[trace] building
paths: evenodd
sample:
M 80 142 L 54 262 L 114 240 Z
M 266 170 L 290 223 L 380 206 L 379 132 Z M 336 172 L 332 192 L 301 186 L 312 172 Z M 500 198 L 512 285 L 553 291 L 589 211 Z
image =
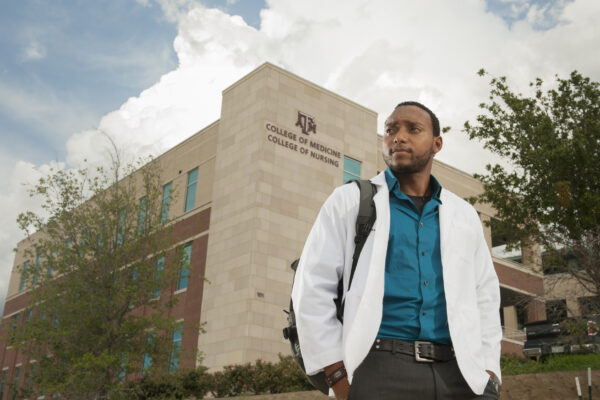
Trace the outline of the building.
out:
M 184 322 L 181 348 L 204 355 L 204 364 L 214 369 L 230 364 L 277 359 L 279 353 L 289 354 L 289 346 L 282 336 L 290 296 L 293 273 L 288 265 L 299 256 L 306 237 L 321 205 L 334 188 L 348 179 L 369 178 L 385 168 L 380 152 L 381 137 L 377 135 L 377 113 L 305 80 L 269 63 L 265 63 L 223 91 L 221 118 L 159 157 L 166 185 L 170 183 L 179 195 L 169 208 L 182 242 L 191 245 L 191 277 L 186 287 L 173 293 L 181 298 L 175 312 Z M 500 278 L 505 336 L 502 351 L 519 353 L 522 343 L 521 322 L 545 318 L 544 304 L 537 299 L 544 294 L 543 276 L 533 268 L 539 252 L 523 250 L 523 264 L 494 256 L 494 264 Z M 27 303 L 27 292 L 19 289 L 20 277 L 16 267 L 26 262 L 22 253 L 25 243 L 21 242 L 18 247 L 7 295 L 2 324 L 7 330 L 18 320 Z M 481 192 L 481 184 L 469 175 L 435 160 L 433 173 L 443 186 L 465 198 Z M 23 377 L 26 360 L 6 343 L 0 343 L 0 364 L 3 382 L 14 382 Z M 482 222 L 491 220 L 495 212 L 486 205 L 476 205 Z M 490 248 L 495 240 L 489 227 L 483 226 Z M 205 322 L 206 333 L 199 334 L 198 322 Z M 206 283 L 198 276 L 205 276 L 210 283 Z M 191 359 L 186 366 L 193 366 Z

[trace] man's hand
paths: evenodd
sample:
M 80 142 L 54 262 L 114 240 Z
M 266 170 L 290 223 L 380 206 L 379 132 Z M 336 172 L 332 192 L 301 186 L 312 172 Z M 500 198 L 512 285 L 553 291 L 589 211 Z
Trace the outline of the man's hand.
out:
M 488 370 L 485 371 L 491 376 L 489 377 L 493 380 L 491 381 L 497 382 L 497 379 L 495 375 L 492 371 Z
M 346 400 L 348 396 L 350 388 L 350 385 L 347 377 L 344 377 L 333 386 L 332 388 L 336 397 L 336 400 Z M 338 361 L 340 362 L 335 363 L 324 368 L 324 372 L 327 377 L 329 375 L 339 368 L 343 366 L 343 361 Z

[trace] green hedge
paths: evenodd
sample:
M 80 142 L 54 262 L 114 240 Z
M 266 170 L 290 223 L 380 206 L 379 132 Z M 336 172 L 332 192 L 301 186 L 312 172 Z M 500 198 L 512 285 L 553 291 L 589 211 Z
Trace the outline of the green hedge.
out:
M 208 373 L 206 367 L 200 367 L 194 370 L 152 379 L 145 377 L 137 382 L 131 383 L 129 391 L 135 400 L 158 399 L 181 399 L 194 398 L 201 399 L 208 393 L 215 397 L 231 397 L 243 395 L 273 394 L 277 393 L 292 392 L 314 389 L 291 356 L 280 356 L 278 364 L 259 360 L 252 364 L 232 365 L 224 367 L 222 371 Z
M 501 367 L 503 376 L 560 371 L 579 371 L 586 370 L 588 367 L 596 370 L 600 369 L 600 354 L 568 354 L 563 355 L 556 355 L 550 356 L 538 362 L 513 355 L 506 355 L 501 357 Z

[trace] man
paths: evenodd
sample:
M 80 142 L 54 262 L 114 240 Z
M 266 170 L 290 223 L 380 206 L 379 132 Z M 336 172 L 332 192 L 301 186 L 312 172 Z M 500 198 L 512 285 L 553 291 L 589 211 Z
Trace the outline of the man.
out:
M 500 373 L 500 344 L 502 336 L 499 315 L 500 300 L 499 285 L 477 212 L 471 205 L 442 187 L 431 174 L 433 156 L 443 148 L 438 119 L 428 108 L 416 101 L 398 104 L 385 123 L 382 154 L 388 168 L 370 181 L 378 188 L 374 199 L 377 219 L 363 249 L 349 290 L 348 285 L 354 247 L 355 223 L 359 201 L 358 187 L 350 183 L 337 188 L 324 204 L 310 233 L 301 256 L 292 294 L 300 343 L 307 373 L 324 372 L 337 399 L 462 399 L 496 399 Z M 343 325 L 337 320 L 334 302 L 338 281 L 343 275 L 345 292 L 345 311 Z

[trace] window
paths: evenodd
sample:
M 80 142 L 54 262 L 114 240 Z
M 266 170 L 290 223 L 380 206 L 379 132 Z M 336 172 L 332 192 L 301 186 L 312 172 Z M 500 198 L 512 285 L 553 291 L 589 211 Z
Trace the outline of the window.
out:
M 50 259 L 48 260 L 47 275 L 50 276 L 52 275 L 52 265 L 55 259 L 56 253 L 55 251 L 52 251 L 50 255 Z M 1 400 L 1 396 L 0 398 Z
M 179 275 L 179 279 L 178 283 L 177 290 L 181 290 L 188 287 L 189 270 L 191 259 L 191 252 L 192 244 L 190 243 L 183 247 L 183 252 L 181 260 L 181 265 Z
M 159 258 L 158 258 L 156 266 L 155 277 L 155 279 L 157 282 L 157 287 L 154 292 L 154 297 L 159 297 L 161 292 L 161 288 L 158 285 L 159 284 L 160 284 L 161 275 L 164 268 L 164 256 Z
M 14 400 L 16 397 L 18 390 L 18 383 L 21 367 L 22 366 L 17 366 L 15 369 L 13 382 L 13 386 L 11 391 L 10 400 Z
M 123 382 L 125 381 L 127 373 L 127 355 L 126 353 L 123 357 L 123 360 L 120 365 L 120 369 L 118 375 L 120 381 Z
M 144 374 L 149 372 L 152 364 L 152 357 L 146 352 L 144 353 L 142 368 L 142 373 Z M 152 333 L 147 336 L 146 340 L 148 347 L 152 347 L 153 346 L 154 338 L 154 333 Z
M 12 316 L 12 326 L 11 333 L 9 339 L 9 344 L 12 344 L 14 341 L 19 320 L 19 314 L 16 314 Z
M 171 201 L 172 184 L 171 182 L 163 186 L 163 190 L 161 208 L 161 217 L 160 222 L 163 223 L 168 220 L 170 203 Z
M 147 212 L 148 202 L 148 196 L 145 196 L 140 199 L 139 206 L 138 216 L 137 227 L 137 234 L 139 235 L 143 232 L 145 225 Z
M 6 383 L 8 371 L 7 369 L 3 369 L 2 372 L 0 383 L 0 399 L 2 399 L 4 394 L 4 390 Z
M 34 362 L 33 361 L 30 365 L 29 370 L 27 374 L 27 384 L 26 388 L 28 393 L 31 393 L 32 388 L 33 384 L 33 377 L 35 373 L 36 363 Z
M 130 299 L 129 306 L 130 310 L 136 306 L 136 297 L 137 293 L 133 290 L 129 292 L 132 297 Z M 131 277 L 131 282 L 133 286 L 137 280 L 138 274 L 138 268 L 139 267 L 135 266 L 132 268 Z
M 169 367 L 169 373 L 173 373 L 178 370 L 179 362 L 179 357 L 181 350 L 182 337 L 182 333 L 183 323 L 178 323 L 173 333 L 172 338 L 172 348 L 170 356 Z
M 34 273 L 32 281 L 32 282 L 34 286 L 37 282 L 39 270 L 40 269 L 41 257 L 40 255 L 37 255 Z
M 22 270 L 20 282 L 19 287 L 19 291 L 21 291 L 23 290 L 25 286 L 26 276 L 26 272 L 28 268 L 30 262 L 26 261 L 23 266 L 23 270 Z
M 361 162 L 345 156 L 344 157 L 343 183 L 353 180 L 359 180 L 361 177 Z
M 126 215 L 126 210 L 124 209 L 119 212 L 119 214 L 116 243 L 118 245 L 122 244 L 124 235 Z
M 187 183 L 186 194 L 185 206 L 184 213 L 194 208 L 195 203 L 196 191 L 198 175 L 198 168 L 196 168 L 188 173 L 188 179 Z

